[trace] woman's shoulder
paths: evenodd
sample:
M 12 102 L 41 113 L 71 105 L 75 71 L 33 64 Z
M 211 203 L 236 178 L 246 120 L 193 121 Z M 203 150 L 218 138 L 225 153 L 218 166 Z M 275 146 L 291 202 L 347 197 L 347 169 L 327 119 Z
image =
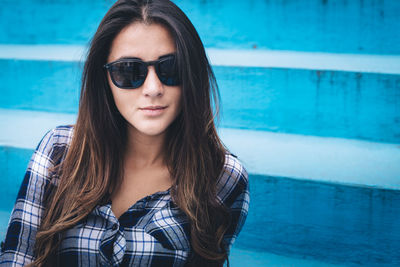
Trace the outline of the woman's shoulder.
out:
M 58 126 L 50 130 L 45 134 L 36 148 L 36 153 L 42 154 L 47 156 L 50 160 L 66 150 L 69 146 L 71 142 L 74 128 L 72 125 L 66 125 L 64 126 Z
M 233 154 L 227 152 L 225 155 L 225 160 L 223 170 L 218 180 L 217 185 L 217 195 L 221 202 L 225 202 L 224 203 L 233 201 L 239 195 L 249 191 L 249 185 L 248 174 L 245 168 L 239 159 Z
M 73 125 L 66 125 L 62 126 L 58 126 L 48 131 L 44 136 L 41 141 L 41 143 L 46 142 L 46 144 L 50 144 L 55 145 L 53 144 L 63 145 L 63 144 L 68 146 L 71 142 L 73 133 L 74 127 Z

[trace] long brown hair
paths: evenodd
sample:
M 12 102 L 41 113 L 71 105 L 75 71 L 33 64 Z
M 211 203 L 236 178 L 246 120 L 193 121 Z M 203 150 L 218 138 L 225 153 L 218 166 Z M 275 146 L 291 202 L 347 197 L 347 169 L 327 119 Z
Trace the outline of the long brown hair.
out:
M 226 245 L 223 238 L 229 223 L 227 209 L 216 201 L 216 182 L 222 171 L 226 151 L 217 134 L 214 122 L 214 116 L 218 110 L 219 95 L 214 75 L 206 55 L 202 42 L 193 25 L 182 11 L 170 1 L 164 0 L 126 0 L 116 2 L 107 13 L 101 22 L 92 40 L 83 72 L 81 95 L 77 121 L 74 127 L 73 137 L 64 160 L 56 167 L 55 172 L 59 177 L 59 184 L 53 192 L 49 192 L 47 203 L 39 231 L 36 236 L 35 251 L 36 260 L 32 263 L 36 266 L 48 266 L 54 263 L 63 232 L 85 218 L 96 206 L 108 200 L 110 191 L 114 190 L 120 182 L 123 174 L 123 156 L 125 151 L 127 136 L 126 122 L 116 108 L 103 66 L 106 62 L 113 40 L 122 29 L 134 22 L 158 23 L 168 28 L 175 41 L 177 58 L 182 86 L 182 111 L 168 129 L 165 147 L 168 156 L 166 162 L 170 173 L 174 180 L 171 192 L 173 201 L 188 217 L 190 224 L 190 236 L 193 254 L 189 262 L 191 266 L 222 266 L 227 258 Z

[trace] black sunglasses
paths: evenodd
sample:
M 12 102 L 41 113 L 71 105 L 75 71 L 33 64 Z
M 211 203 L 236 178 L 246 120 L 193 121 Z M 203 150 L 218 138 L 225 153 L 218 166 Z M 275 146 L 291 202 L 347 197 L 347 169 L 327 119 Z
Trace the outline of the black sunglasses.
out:
M 180 85 L 180 81 L 178 71 L 176 59 L 175 55 L 166 55 L 157 60 L 145 62 L 137 58 L 125 58 L 105 64 L 104 66 L 109 72 L 113 84 L 118 87 L 124 89 L 136 89 L 143 85 L 146 79 L 148 72 L 148 66 L 153 65 L 159 79 L 164 85 L 171 86 L 175 86 Z

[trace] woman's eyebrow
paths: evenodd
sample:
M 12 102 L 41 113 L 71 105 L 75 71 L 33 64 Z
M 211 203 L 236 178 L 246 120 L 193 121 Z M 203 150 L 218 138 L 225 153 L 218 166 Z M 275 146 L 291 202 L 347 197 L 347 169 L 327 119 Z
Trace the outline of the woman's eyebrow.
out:
M 116 61 L 128 59 L 135 59 L 142 60 L 142 59 L 138 57 L 126 56 L 122 56 L 118 58 L 113 61 Z
M 135 59 L 139 60 L 144 61 L 142 58 L 130 56 L 122 56 L 114 60 L 115 61 L 124 60 Z M 176 53 L 174 52 L 170 52 L 172 53 L 168 53 L 160 56 L 157 58 L 159 59 L 167 57 L 174 55 L 176 55 Z
M 158 59 L 165 58 L 163 57 L 168 57 L 174 55 L 176 55 L 176 52 L 170 52 L 172 53 L 165 54 L 161 56 L 160 55 Z

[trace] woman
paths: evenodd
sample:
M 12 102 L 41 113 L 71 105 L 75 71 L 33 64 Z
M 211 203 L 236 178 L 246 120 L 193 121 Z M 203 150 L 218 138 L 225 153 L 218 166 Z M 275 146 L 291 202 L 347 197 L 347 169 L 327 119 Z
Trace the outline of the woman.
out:
M 81 98 L 76 126 L 61 126 L 47 133 L 38 146 L 29 165 L 13 211 L 1 257 L 1 263 L 8 266 L 30 265 L 35 266 L 221 266 L 227 260 L 230 247 L 241 228 L 247 215 L 249 198 L 247 173 L 236 158 L 223 147 L 215 128 L 211 100 L 218 96 L 214 76 L 198 34 L 184 13 L 170 1 L 156 1 L 127 0 L 116 2 L 104 17 L 92 41 L 83 72 Z

